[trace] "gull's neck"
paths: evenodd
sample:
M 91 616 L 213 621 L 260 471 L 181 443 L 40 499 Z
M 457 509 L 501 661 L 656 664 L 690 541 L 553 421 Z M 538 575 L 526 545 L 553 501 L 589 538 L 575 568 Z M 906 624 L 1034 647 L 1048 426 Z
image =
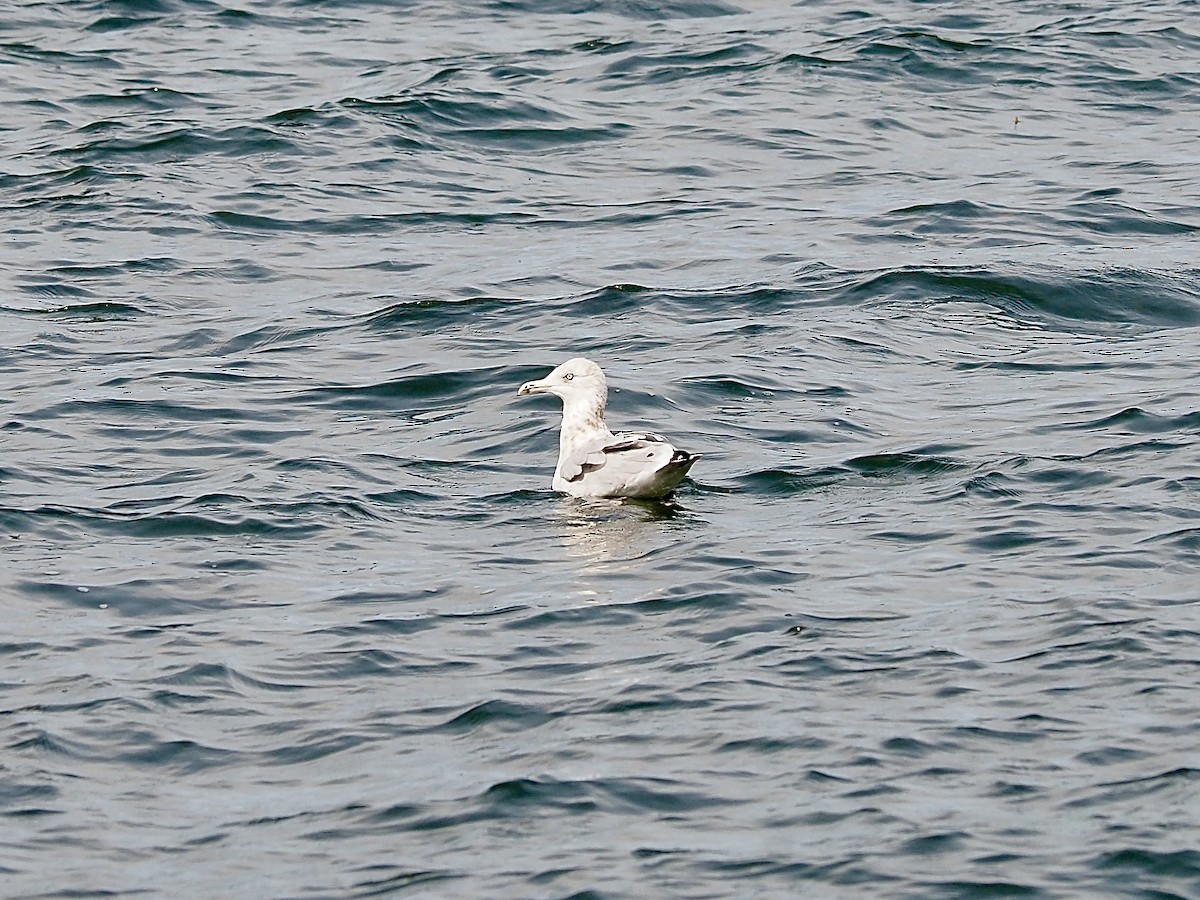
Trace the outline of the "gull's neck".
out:
M 600 394 L 588 397 L 574 396 L 564 398 L 562 427 L 560 433 L 560 448 L 564 450 L 574 445 L 595 440 L 609 440 L 613 435 L 604 422 L 606 398 Z

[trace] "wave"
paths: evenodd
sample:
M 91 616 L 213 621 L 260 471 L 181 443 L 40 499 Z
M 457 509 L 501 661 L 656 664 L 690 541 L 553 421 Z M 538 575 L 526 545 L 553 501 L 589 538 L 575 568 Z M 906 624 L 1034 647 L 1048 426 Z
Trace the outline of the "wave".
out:
M 1200 324 L 1200 293 L 1195 276 L 1184 273 L 1165 274 L 1149 271 L 1109 268 L 1087 272 L 1065 272 L 1048 269 L 1035 275 L 969 268 L 909 267 L 869 275 L 846 294 L 862 303 L 884 304 L 902 302 L 931 307 L 956 300 L 986 304 L 1018 321 L 1077 332 L 1082 325 L 1093 329 L 1108 326 L 1134 325 L 1159 328 L 1184 328 Z

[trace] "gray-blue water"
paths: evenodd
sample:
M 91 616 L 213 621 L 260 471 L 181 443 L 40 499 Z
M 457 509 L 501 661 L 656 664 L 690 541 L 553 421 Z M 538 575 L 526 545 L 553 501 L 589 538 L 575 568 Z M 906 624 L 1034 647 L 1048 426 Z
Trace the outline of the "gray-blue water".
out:
M 116 896 L 334 898 L 1200 897 L 1200 5 L 1191 0 L 1101 6 L 1066 2 L 752 2 L 583 0 L 406 3 L 297 0 L 10 0 L 0 17 L 0 894 L 11 898 Z M 553 494 L 557 404 L 514 396 L 518 386 L 574 354 L 597 359 L 610 376 L 612 426 L 660 431 L 703 458 L 671 505 L 583 503 Z

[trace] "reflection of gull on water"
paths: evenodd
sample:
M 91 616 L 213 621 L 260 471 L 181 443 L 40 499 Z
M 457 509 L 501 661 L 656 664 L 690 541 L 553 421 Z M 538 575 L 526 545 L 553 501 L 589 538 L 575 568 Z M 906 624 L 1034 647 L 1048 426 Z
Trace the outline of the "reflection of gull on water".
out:
M 672 540 L 670 533 L 681 514 L 678 508 L 664 503 L 604 500 L 566 501 L 561 504 L 564 547 L 570 555 L 610 571 L 626 568 L 622 563 L 633 563 Z M 583 571 L 593 571 L 590 566 Z

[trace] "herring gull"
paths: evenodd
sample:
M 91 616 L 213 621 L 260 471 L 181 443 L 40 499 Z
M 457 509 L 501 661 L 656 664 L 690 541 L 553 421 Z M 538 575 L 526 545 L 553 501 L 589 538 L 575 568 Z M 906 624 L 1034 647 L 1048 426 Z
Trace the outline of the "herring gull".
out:
M 611 432 L 603 420 L 607 399 L 607 383 L 601 367 L 588 359 L 575 358 L 563 363 L 541 380 L 527 382 L 519 387 L 518 396 L 549 393 L 561 398 L 563 406 L 559 456 L 552 483 L 553 489 L 578 497 L 601 498 L 663 498 L 676 488 L 700 456 L 673 447 L 665 438 L 653 433 Z

